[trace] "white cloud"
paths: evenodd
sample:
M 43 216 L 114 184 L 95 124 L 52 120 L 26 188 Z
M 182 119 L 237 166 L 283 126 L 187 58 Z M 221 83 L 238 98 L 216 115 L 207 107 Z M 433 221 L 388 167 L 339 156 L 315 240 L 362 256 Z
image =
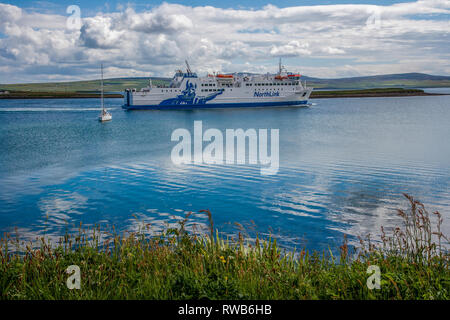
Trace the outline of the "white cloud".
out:
M 296 40 L 291 40 L 288 44 L 280 46 L 272 46 L 270 53 L 273 56 L 285 57 L 294 56 L 311 55 L 312 51 L 308 50 L 309 46 L 309 43 L 305 42 L 302 43 Z
M 276 70 L 277 56 L 286 57 L 285 64 L 307 75 L 319 77 L 331 77 L 351 75 L 366 75 L 397 72 L 427 72 L 437 74 L 450 74 L 450 0 L 429 0 L 383 6 L 367 5 L 329 5 L 280 8 L 270 4 L 259 10 L 241 9 L 225 9 L 208 6 L 196 7 L 165 3 L 146 11 L 136 11 L 131 8 L 117 7 L 118 12 L 102 13 L 89 17 L 83 17 L 81 30 L 75 31 L 66 28 L 67 16 L 30 12 L 12 5 L 0 4 L 0 66 L 4 71 L 0 76 L 0 82 L 44 81 L 48 79 L 87 79 L 97 77 L 98 64 L 102 61 L 107 65 L 106 76 L 171 76 L 187 57 L 198 72 L 227 71 L 267 72 Z M 367 21 L 379 21 L 377 25 L 367 26 Z

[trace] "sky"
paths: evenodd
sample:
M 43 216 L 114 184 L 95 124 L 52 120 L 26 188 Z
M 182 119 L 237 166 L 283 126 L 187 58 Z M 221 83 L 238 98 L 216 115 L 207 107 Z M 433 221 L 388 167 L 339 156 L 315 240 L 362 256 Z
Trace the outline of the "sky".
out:
M 201 75 L 211 72 L 277 72 L 279 57 L 288 70 L 313 77 L 332 78 L 398 73 L 416 72 L 450 76 L 450 0 L 393 1 L 349 0 L 324 1 L 320 0 L 257 0 L 249 2 L 235 0 L 223 1 L 182 0 L 174 1 L 128 1 L 70 0 L 48 1 L 17 0 L 0 2 L 0 83 L 15 83 L 82 80 L 98 78 L 100 62 L 105 65 L 105 77 L 156 76 L 171 77 L 175 70 L 184 66 L 184 60 L 188 59 L 192 69 Z

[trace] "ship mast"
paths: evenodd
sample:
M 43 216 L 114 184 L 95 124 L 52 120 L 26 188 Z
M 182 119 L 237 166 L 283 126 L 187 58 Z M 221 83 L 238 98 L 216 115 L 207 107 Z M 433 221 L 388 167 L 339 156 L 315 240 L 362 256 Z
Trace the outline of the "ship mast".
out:
M 104 109 L 104 92 L 103 75 L 103 64 L 101 64 L 101 105 L 103 111 Z

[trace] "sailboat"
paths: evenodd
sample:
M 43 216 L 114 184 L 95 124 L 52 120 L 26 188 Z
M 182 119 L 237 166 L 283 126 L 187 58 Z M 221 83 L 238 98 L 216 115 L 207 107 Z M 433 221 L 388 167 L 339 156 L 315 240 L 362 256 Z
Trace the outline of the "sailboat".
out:
M 99 119 L 100 122 L 104 122 L 112 120 L 112 116 L 111 113 L 108 112 L 104 105 L 104 94 L 103 75 L 103 64 L 101 64 L 101 105 L 102 109 Z

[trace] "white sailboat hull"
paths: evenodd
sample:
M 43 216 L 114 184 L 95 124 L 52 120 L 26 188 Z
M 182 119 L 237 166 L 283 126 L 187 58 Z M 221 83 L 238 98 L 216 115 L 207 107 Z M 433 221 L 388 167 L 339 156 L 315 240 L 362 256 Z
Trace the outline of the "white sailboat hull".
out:
M 102 122 L 108 121 L 112 120 L 112 116 L 109 114 L 105 115 L 103 115 L 99 116 L 99 121 Z

